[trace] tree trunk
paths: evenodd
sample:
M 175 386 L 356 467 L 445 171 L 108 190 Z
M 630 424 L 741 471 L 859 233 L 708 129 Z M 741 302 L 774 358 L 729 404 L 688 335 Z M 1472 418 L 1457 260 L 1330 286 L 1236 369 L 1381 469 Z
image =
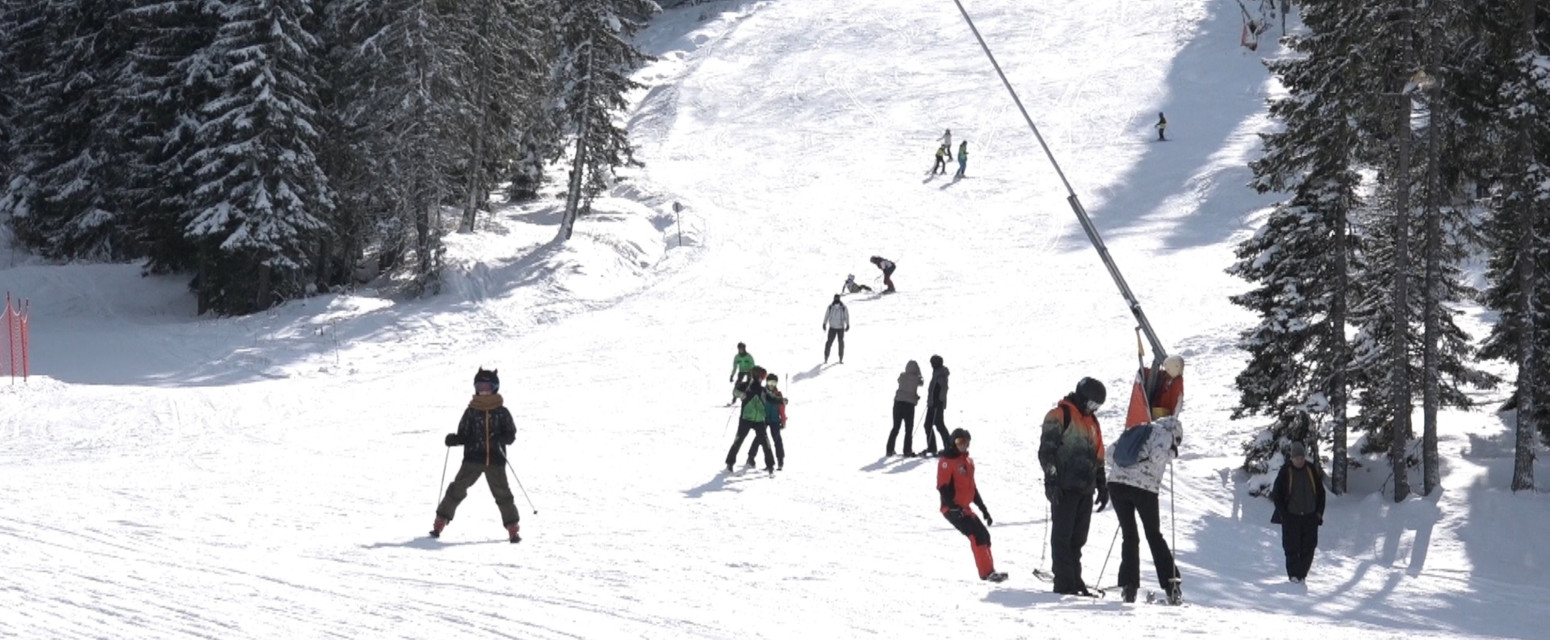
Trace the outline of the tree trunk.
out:
M 576 150 L 570 177 L 568 194 L 561 232 L 562 239 L 570 240 L 578 214 L 583 182 L 583 176 L 587 162 L 587 148 L 586 144 L 590 114 L 592 91 L 592 46 L 590 41 L 583 45 L 587 51 L 582 95 L 583 101 L 577 126 L 577 134 Z
M 1398 158 L 1396 175 L 1394 237 L 1394 255 L 1392 294 L 1392 322 L 1390 379 L 1393 410 L 1391 429 L 1392 436 L 1390 454 L 1394 480 L 1394 501 L 1403 501 L 1409 493 L 1406 458 L 1406 448 L 1410 434 L 1411 397 L 1408 366 L 1408 340 L 1409 270 L 1410 180 L 1411 102 L 1409 97 L 1402 89 L 1398 96 L 1396 139 L 1398 143 Z
M 474 108 L 478 114 L 472 132 L 473 152 L 470 158 L 467 198 L 459 229 L 463 232 L 473 232 L 479 208 L 488 197 L 488 190 L 483 184 L 485 137 L 491 133 L 487 130 L 490 109 L 488 93 L 490 57 L 487 43 L 492 13 L 495 5 L 494 1 L 483 2 L 483 10 L 477 35 L 480 55 L 474 56 L 476 68 Z
M 1428 90 L 1425 222 L 1425 247 L 1423 369 L 1422 495 L 1429 497 L 1440 482 L 1437 423 L 1440 383 L 1438 350 L 1442 339 L 1440 297 L 1443 287 L 1441 206 L 1444 195 L 1439 173 L 1441 128 L 1446 120 L 1437 114 L 1440 92 Z M 1442 44 L 1441 30 L 1433 16 L 1430 37 L 1429 69 L 1435 74 L 1440 70 Z M 1436 4 L 1431 4 L 1428 12 L 1436 11 Z
M 1537 261 L 1535 235 L 1538 225 L 1537 217 L 1538 201 L 1531 180 L 1520 180 L 1517 190 L 1520 197 L 1507 206 L 1515 206 L 1518 229 L 1517 275 L 1521 298 L 1517 387 L 1518 396 L 1514 470 L 1511 486 L 1512 491 L 1534 490 L 1534 464 L 1538 427 L 1535 412 L 1539 403 L 1536 375 L 1539 356 L 1537 310 Z M 1536 54 L 1535 34 L 1537 18 L 1535 0 L 1518 0 L 1523 22 L 1520 37 L 1520 61 Z M 1532 136 L 1534 115 L 1520 115 L 1517 125 L 1522 129 L 1516 140 L 1519 171 L 1527 171 L 1534 163 L 1535 150 Z
M 1332 363 L 1329 390 L 1332 434 L 1330 480 L 1332 492 L 1338 495 L 1346 493 L 1349 458 L 1347 438 L 1347 393 L 1346 370 L 1348 363 L 1348 346 L 1345 334 L 1347 309 L 1347 293 L 1349 289 L 1347 257 L 1348 233 L 1347 212 L 1343 209 L 1334 215 L 1333 226 L 1334 254 L 1333 276 L 1336 280 L 1332 293 L 1329 319 Z

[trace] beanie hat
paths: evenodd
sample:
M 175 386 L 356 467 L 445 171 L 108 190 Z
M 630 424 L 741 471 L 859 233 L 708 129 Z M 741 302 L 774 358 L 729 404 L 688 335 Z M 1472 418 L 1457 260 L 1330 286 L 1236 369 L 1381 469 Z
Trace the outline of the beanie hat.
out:
M 1306 457 L 1306 447 L 1305 443 L 1293 441 L 1288 448 L 1288 458 L 1302 458 Z
M 955 442 L 959 439 L 972 440 L 972 437 L 966 429 L 958 428 L 951 433 L 951 440 Z
M 1178 355 L 1170 355 L 1163 360 L 1161 367 L 1170 377 L 1177 378 L 1181 376 L 1184 366 L 1184 361 L 1182 357 Z
M 494 393 L 499 391 L 499 385 L 498 370 L 487 370 L 480 368 L 477 372 L 474 378 L 474 382 L 476 385 L 480 383 L 485 382 L 492 384 Z
M 939 367 L 943 366 L 943 358 L 939 355 L 932 355 L 929 360 L 931 366 L 935 367 Z

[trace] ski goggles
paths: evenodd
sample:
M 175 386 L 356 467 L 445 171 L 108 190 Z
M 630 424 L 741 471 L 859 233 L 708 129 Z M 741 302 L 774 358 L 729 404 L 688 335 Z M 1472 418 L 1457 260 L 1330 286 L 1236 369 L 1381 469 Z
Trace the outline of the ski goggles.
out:
M 497 383 L 486 381 L 474 382 L 475 389 L 477 393 L 493 393 L 499 388 Z

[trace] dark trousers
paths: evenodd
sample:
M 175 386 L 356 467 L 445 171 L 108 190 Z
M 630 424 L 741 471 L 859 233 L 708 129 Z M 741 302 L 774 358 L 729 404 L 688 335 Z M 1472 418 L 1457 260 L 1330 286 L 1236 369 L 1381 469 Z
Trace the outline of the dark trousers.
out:
M 941 156 L 937 156 L 935 159 L 935 163 L 931 172 L 931 175 L 936 175 L 937 173 L 941 173 L 945 174 L 946 169 L 945 158 Z
M 927 451 L 937 452 L 936 436 L 940 434 L 944 449 L 951 443 L 944 421 L 945 404 L 933 404 L 928 402 L 925 419 L 924 428 L 927 444 Z
M 773 469 L 774 465 L 772 452 L 767 439 L 766 432 L 767 426 L 762 422 L 755 422 L 740 418 L 738 432 L 726 458 L 726 463 L 729 467 L 734 464 L 739 450 L 744 440 L 751 430 L 756 433 L 755 444 L 763 449 L 766 469 Z
M 1075 593 L 1086 588 L 1081 571 L 1082 548 L 1087 541 L 1093 507 L 1094 491 L 1062 490 L 1059 503 L 1052 507 L 1051 540 L 1051 550 L 1054 578 L 1054 592 L 1059 593 Z
M 896 440 L 902 426 L 904 430 L 904 455 L 914 455 L 912 439 L 913 425 L 913 417 L 915 410 L 915 404 L 899 401 L 895 401 L 893 408 L 893 426 L 887 444 L 887 455 L 894 455 L 896 451 L 895 446 Z
M 990 537 L 987 528 L 980 519 L 972 514 L 969 510 L 965 509 L 956 517 L 951 511 L 944 513 L 944 517 L 960 532 L 969 538 L 976 563 L 977 571 L 981 579 L 986 578 L 994 569 Z
M 777 422 L 765 424 L 769 437 L 773 442 L 773 448 L 777 464 L 783 467 L 784 453 L 782 430 L 777 418 Z M 747 464 L 751 467 L 754 463 L 756 450 L 762 446 L 768 453 L 769 443 L 766 439 L 765 431 L 760 431 L 751 444 L 747 457 Z
M 845 330 L 831 327 L 828 331 L 827 338 L 824 349 L 824 357 L 826 362 L 829 357 L 832 345 L 838 338 L 839 348 L 838 353 L 840 361 L 843 361 L 845 348 L 844 343 L 844 336 Z
M 1119 586 L 1140 588 L 1139 536 L 1136 521 L 1138 514 L 1156 570 L 1158 582 L 1164 592 L 1171 592 L 1176 569 L 1172 554 L 1160 529 L 1159 494 L 1125 484 L 1112 483 L 1108 485 L 1112 505 L 1119 520 L 1122 537 L 1122 558 L 1119 568 Z
M 456 508 L 467 496 L 468 490 L 482 474 L 485 478 L 500 512 L 503 526 L 508 526 L 518 522 L 520 518 L 505 472 L 505 465 L 485 465 L 477 463 L 463 462 L 436 510 L 438 516 L 449 521 L 453 519 Z
M 1282 517 L 1283 548 L 1285 555 L 1288 578 L 1305 579 L 1310 568 L 1318 542 L 1318 516 L 1314 514 L 1296 515 L 1284 513 Z
M 883 270 L 883 279 L 888 291 L 894 291 L 894 285 L 891 280 L 891 275 L 894 271 L 896 267 L 891 267 Z

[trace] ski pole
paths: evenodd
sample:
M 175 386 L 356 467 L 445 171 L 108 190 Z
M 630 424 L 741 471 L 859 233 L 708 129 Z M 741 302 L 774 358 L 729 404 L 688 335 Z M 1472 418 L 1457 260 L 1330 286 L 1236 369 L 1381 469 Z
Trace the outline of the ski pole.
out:
M 445 475 L 449 460 L 451 447 L 446 447 L 446 454 L 444 457 L 444 465 L 440 483 L 438 485 L 438 496 L 436 500 L 436 505 L 438 509 L 442 495 L 441 494 L 442 489 L 445 485 Z
M 1117 526 L 1115 530 L 1114 535 L 1111 539 L 1111 544 L 1105 558 L 1105 561 L 1100 570 L 1100 573 L 1098 577 L 1097 584 L 1102 584 L 1102 577 L 1106 572 L 1106 568 L 1112 556 L 1112 551 L 1119 534 L 1120 528 Z
M 524 496 L 525 500 L 529 502 L 529 505 L 535 515 L 537 513 L 536 509 L 521 482 L 510 462 L 508 458 L 506 462 L 509 470 L 511 470 L 513 478 L 518 485 Z

